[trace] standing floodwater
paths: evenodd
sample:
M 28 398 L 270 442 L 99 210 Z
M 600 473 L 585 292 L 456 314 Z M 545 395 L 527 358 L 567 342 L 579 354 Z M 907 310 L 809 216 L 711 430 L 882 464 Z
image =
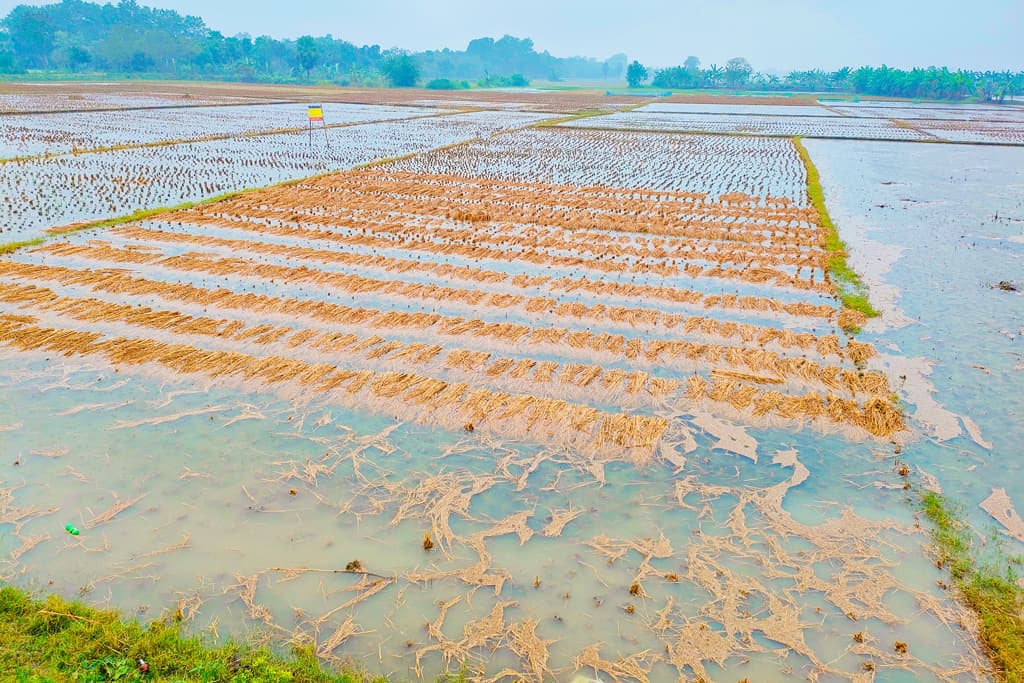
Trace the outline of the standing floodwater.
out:
M 804 141 L 823 178 L 827 204 L 884 317 L 871 321 L 836 297 L 827 223 L 807 193 L 812 171 L 788 133 L 932 140 L 935 122 L 914 126 L 810 105 L 803 114 L 676 110 L 670 105 L 533 129 L 541 114 L 423 110 L 352 108 L 353 125 L 330 130 L 333 157 L 318 172 L 405 152 L 410 156 L 30 245 L 0 259 L 0 569 L 7 581 L 118 608 L 145 621 L 167 614 L 193 632 L 220 639 L 248 634 L 275 645 L 308 644 L 326 662 L 354 659 L 394 679 L 428 679 L 463 666 L 475 680 L 570 680 L 577 672 L 607 680 L 984 680 L 988 674 L 973 615 L 954 599 L 917 510 L 921 486 L 939 488 L 968 503 L 973 519 L 1021 537 L 1011 505 L 1024 499 L 1021 470 L 1009 457 L 1022 429 L 1020 280 L 1022 179 L 1015 149 L 853 140 Z M 253 142 L 229 138 L 171 145 L 227 172 L 219 151 Z M 27 162 L 47 168 L 116 166 L 120 157 L 95 151 Z M 149 156 L 181 166 L 186 158 L 153 153 L 148 128 L 122 154 L 150 175 Z M 175 180 L 165 174 L 124 194 L 128 207 Z M 302 134 L 260 131 L 285 159 Z M 37 212 L 22 232 L 34 236 L 58 215 Z M 299 164 L 273 178 L 308 176 Z M 254 185 L 264 171 L 252 170 L 237 186 Z

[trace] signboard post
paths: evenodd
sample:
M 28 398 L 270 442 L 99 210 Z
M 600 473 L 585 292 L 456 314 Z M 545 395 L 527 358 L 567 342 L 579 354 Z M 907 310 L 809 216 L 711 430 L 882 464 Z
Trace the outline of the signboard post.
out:
M 309 143 L 311 146 L 313 125 L 316 121 L 322 124 L 325 140 L 325 144 L 329 150 L 329 140 L 327 132 L 326 123 L 324 117 L 322 104 L 317 104 L 313 105 L 308 105 L 307 109 L 309 130 Z

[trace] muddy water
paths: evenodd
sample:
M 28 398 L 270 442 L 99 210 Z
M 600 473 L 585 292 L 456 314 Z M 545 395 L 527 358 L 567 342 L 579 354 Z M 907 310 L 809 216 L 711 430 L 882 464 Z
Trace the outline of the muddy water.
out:
M 930 372 L 926 378 L 934 400 L 908 400 L 925 438 L 908 449 L 903 457 L 935 477 L 944 491 L 962 502 L 972 520 L 982 531 L 994 525 L 1023 539 L 1017 514 L 1009 517 L 1009 528 L 978 507 L 997 489 L 1003 489 L 1016 508 L 1024 511 L 1024 463 L 1019 456 L 1024 424 L 1024 293 L 999 289 L 998 282 L 1008 282 L 1024 291 L 1024 157 L 1018 149 L 949 145 L 840 144 L 810 140 L 808 148 L 820 170 L 830 211 L 850 245 L 854 266 L 866 275 L 886 312 L 880 323 L 873 324 L 864 337 L 895 355 L 915 359 Z
M 574 659 L 598 642 L 602 661 L 628 657 L 653 680 L 675 680 L 666 645 L 683 660 L 697 642 L 680 633 L 715 634 L 703 671 L 715 681 L 740 674 L 765 679 L 819 672 L 844 679 L 860 672 L 865 660 L 894 676 L 975 678 L 977 667 L 961 618 L 934 581 L 943 577 L 922 557 L 924 542 L 887 448 L 804 432 L 735 429 L 700 421 L 723 439 L 702 432 L 693 417 L 679 417 L 678 428 L 691 427 L 697 449 L 674 448 L 681 470 L 616 464 L 590 469 L 571 455 L 348 412 L 337 408 L 145 373 L 129 376 L 86 363 L 14 357 L 3 360 L 3 488 L 13 489 L 9 508 L 30 513 L 20 530 L 5 524 L 2 549 L 7 557 L 27 539 L 45 539 L 4 568 L 14 582 L 114 606 L 148 619 L 180 607 L 190 629 L 220 636 L 258 631 L 273 639 L 310 638 L 322 645 L 350 616 L 352 636 L 324 656 L 356 656 L 374 670 L 407 678 L 420 670 L 429 678 L 446 665 L 425 625 L 438 619 L 438 602 L 459 599 L 440 626 L 445 641 L 480 643 L 468 651 L 470 665 L 495 674 L 507 667 L 529 672 L 497 631 L 466 629 L 504 601 L 504 624 L 537 620 L 536 633 L 551 651 L 547 667 L 566 679 L 576 670 Z M 463 512 L 415 502 L 431 481 L 445 491 L 479 489 Z M 377 594 L 330 614 L 374 585 L 356 574 L 333 573 L 356 558 L 366 570 L 389 578 Z M 439 574 L 470 568 L 481 560 L 470 539 L 480 534 L 489 557 L 480 580 Z M 558 535 L 544 536 L 553 512 L 579 512 Z M 422 533 L 451 523 L 451 540 L 434 531 L 435 550 L 422 550 Z M 891 652 L 896 639 L 910 643 L 911 655 L 897 657 Z M 520 533 L 494 523 L 522 514 Z M 741 449 L 735 439 L 755 439 L 756 451 Z M 68 522 L 83 530 L 77 539 L 62 531 Z M 868 637 L 864 645 L 851 640 L 858 630 Z M 959 674 L 961 656 L 974 663 Z M 456 664 L 468 652 L 453 649 Z

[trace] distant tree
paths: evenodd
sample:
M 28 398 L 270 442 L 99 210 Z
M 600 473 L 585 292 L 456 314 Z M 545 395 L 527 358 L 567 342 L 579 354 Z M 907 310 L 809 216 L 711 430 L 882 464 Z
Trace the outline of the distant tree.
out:
M 424 88 L 435 90 L 444 90 L 467 89 L 471 86 L 467 81 L 453 81 L 449 79 L 433 79 L 425 84 Z
M 0 73 L 14 73 L 17 69 L 16 56 L 8 34 L 0 31 Z
M 849 87 L 852 74 L 852 69 L 849 67 L 844 67 L 829 74 L 830 88 L 833 90 L 845 90 Z
M 831 75 L 819 70 L 809 70 L 805 71 L 794 71 L 789 73 L 785 79 L 785 83 L 788 88 L 812 92 L 816 92 L 828 90 L 832 81 Z
M 678 66 L 657 70 L 655 73 L 652 81 L 652 85 L 660 88 L 681 89 L 693 87 L 694 80 L 690 73 L 684 67 Z
M 749 89 L 756 90 L 763 90 L 767 89 L 769 80 L 767 75 L 757 72 L 756 72 L 749 78 L 747 86 Z
M 466 53 L 469 55 L 485 55 L 493 50 L 495 42 L 493 38 L 487 37 L 482 37 L 470 41 L 467 46 Z
M 67 63 L 72 71 L 76 71 L 80 68 L 88 64 L 92 61 L 92 55 L 88 50 L 78 45 L 74 45 L 67 49 L 66 57 Z
M 304 71 L 307 78 L 312 70 L 319 63 L 320 57 L 319 50 L 316 41 L 312 36 L 307 35 L 299 38 L 296 42 L 296 54 L 299 66 Z
M 413 57 L 405 51 L 394 51 L 383 59 L 380 69 L 393 87 L 414 87 L 419 77 L 419 69 Z
M 626 79 L 629 86 L 635 88 L 642 84 L 649 77 L 648 70 L 643 65 L 636 60 L 635 60 L 627 66 Z
M 253 65 L 246 63 L 240 63 L 235 66 L 232 76 L 233 79 L 240 82 L 252 82 L 256 81 L 256 71 Z
M 56 31 L 46 8 L 41 8 L 19 5 L 13 9 L 3 22 L 3 26 L 9 34 L 13 51 L 30 67 L 49 68 L 49 54 L 53 50 Z
M 626 55 L 622 53 L 617 53 L 603 62 L 603 72 L 606 66 L 607 79 L 618 79 L 623 77 L 628 66 L 628 59 Z
M 151 71 L 155 65 L 154 59 L 144 51 L 138 50 L 132 53 L 130 63 L 130 68 L 133 73 L 141 73 Z
M 410 55 L 396 50 L 383 55 L 379 45 L 358 46 L 329 35 L 282 41 L 271 37 L 226 36 L 207 27 L 201 18 L 139 4 L 150 0 L 51 0 L 18 5 L 0 20 L 0 73 L 20 73 L 36 69 L 70 72 L 88 70 L 116 75 L 141 71 L 188 79 L 212 78 L 251 81 L 284 81 L 316 75 L 336 83 L 377 87 L 388 84 L 412 85 L 419 80 L 447 79 L 455 85 L 496 74 L 502 85 L 518 73 L 525 79 L 625 79 L 636 85 L 646 82 L 648 70 L 619 53 L 603 61 L 585 57 L 558 58 L 536 48 L 530 39 L 511 36 L 473 39 L 464 50 L 431 50 Z M 819 70 L 795 71 L 785 78 L 755 74 L 746 59 L 734 58 L 724 69 L 714 64 L 703 70 L 697 56 L 688 56 L 683 64 L 654 72 L 654 82 L 664 87 L 748 87 L 851 92 L 877 96 L 959 100 L 970 96 L 1005 102 L 1024 93 L 1024 73 L 952 70 L 944 67 L 896 69 L 885 66 L 846 68 L 830 73 Z
M 143 49 L 139 33 L 126 24 L 116 24 L 109 30 L 104 38 L 95 45 L 94 54 L 103 67 L 118 71 L 131 72 L 132 64 L 134 53 Z
M 753 72 L 753 68 L 745 58 L 739 57 L 734 57 L 727 61 L 725 69 L 725 77 L 727 82 L 730 87 L 740 87 L 746 84 Z
M 12 50 L 4 48 L 0 48 L 0 73 L 15 73 L 17 69 L 14 52 Z
M 477 82 L 479 87 L 487 88 L 500 87 L 529 87 L 530 81 L 521 74 L 517 73 L 508 76 L 494 75 L 489 74 Z
M 349 85 L 359 87 L 382 87 L 386 86 L 385 77 L 379 72 L 375 70 L 366 69 L 355 66 L 341 79 L 342 85 Z
M 704 73 L 705 82 L 708 87 L 714 88 L 718 86 L 721 81 L 724 74 L 724 70 L 716 64 L 711 64 L 707 70 Z

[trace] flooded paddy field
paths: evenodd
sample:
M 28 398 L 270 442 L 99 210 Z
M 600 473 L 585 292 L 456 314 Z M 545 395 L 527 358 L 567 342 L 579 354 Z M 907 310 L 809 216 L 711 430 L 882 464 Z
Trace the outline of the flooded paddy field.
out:
M 815 117 L 843 115 L 827 106 L 802 104 L 786 105 L 740 104 L 687 103 L 681 102 L 656 102 L 638 107 L 635 111 L 642 113 L 681 114 L 715 114 L 775 116 L 811 116 Z
M 643 130 L 717 133 L 742 133 L 756 135 L 857 138 L 911 140 L 923 140 L 929 137 L 925 134 L 912 128 L 899 126 L 885 119 L 865 118 L 856 119 L 837 116 L 788 116 L 683 114 L 671 113 L 650 113 L 632 111 L 562 124 L 567 126 L 600 127 Z
M 435 153 L 425 153 L 399 162 L 394 168 L 427 173 L 455 173 L 528 183 L 535 180 L 543 183 L 647 189 L 659 191 L 705 193 L 717 197 L 734 193 L 761 198 L 770 196 L 802 207 L 807 205 L 805 170 L 791 142 L 766 138 L 741 138 L 677 135 L 653 135 L 623 131 L 597 131 L 550 127 L 523 129 L 513 137 L 499 136 Z
M 291 166 L 298 181 L 111 227 L 69 233 L 0 257 L 0 575 L 17 585 L 74 596 L 148 620 L 167 613 L 210 639 L 249 635 L 277 646 L 308 642 L 326 662 L 354 659 L 375 673 L 423 681 L 464 665 L 474 680 L 570 680 L 577 672 L 604 680 L 989 680 L 973 614 L 956 600 L 917 510 L 920 488 L 939 488 L 966 503 L 978 530 L 998 524 L 1010 544 L 1024 485 L 1009 455 L 1021 435 L 1021 295 L 998 286 L 1020 281 L 1022 169 L 1015 148 L 813 140 L 805 143 L 822 176 L 829 208 L 883 316 L 872 320 L 842 305 L 828 276 L 827 230 L 807 194 L 807 169 L 788 138 L 527 127 L 544 116 L 489 110 L 331 129 L 336 169 L 403 153 L 407 158 L 317 177 Z M 252 137 L 252 154 L 300 159 L 304 135 Z M 194 165 L 174 147 L 129 150 L 169 169 Z M 237 157 L 234 138 L 208 157 Z M 9 177 L 25 184 L 41 165 Z M 172 191 L 173 175 L 147 175 Z
M 924 104 L 871 102 L 866 103 L 824 103 L 818 106 L 796 105 L 756 105 L 657 103 L 605 116 L 584 118 L 561 124 L 567 127 L 770 136 L 877 140 L 966 142 L 986 144 L 1024 145 L 1021 132 L 1024 127 L 1024 107 L 991 105 L 931 106 Z M 875 106 L 887 104 L 900 106 Z
M 47 114 L 6 118 L 0 145 L 0 160 L 16 157 L 52 155 L 88 151 L 106 147 L 137 146 L 162 142 L 182 142 L 214 137 L 228 137 L 307 128 L 307 113 L 305 104 L 285 104 L 207 107 Z M 329 125 L 336 125 L 411 118 L 440 113 L 444 111 L 419 108 L 337 104 L 329 108 Z
M 862 102 L 828 102 L 829 108 L 847 116 L 911 119 L 1016 122 L 1024 122 L 1024 108 L 1019 105 L 975 104 L 957 104 L 913 102 L 860 101 Z
M 435 119 L 425 119 L 423 109 L 408 109 L 408 119 L 317 130 L 255 136 L 238 136 L 198 142 L 184 142 L 163 146 L 146 146 L 91 153 L 29 158 L 0 164 L 0 233 L 8 240 L 35 238 L 49 228 L 121 216 L 138 210 L 196 201 L 223 194 L 347 168 L 388 157 L 404 155 L 490 135 L 500 131 L 525 126 L 545 118 L 540 114 L 493 111 L 458 113 Z M 380 112 L 362 112 L 372 121 L 395 113 L 387 108 Z
M 980 529 L 994 525 L 1004 534 L 1024 543 L 1024 530 L 1013 508 L 1024 508 L 1024 473 L 1015 454 L 1024 432 L 1024 394 L 1019 390 L 1024 376 L 1024 298 L 1020 286 L 1024 269 L 1024 165 L 1018 150 L 957 145 L 899 147 L 883 143 L 838 144 L 827 141 L 808 141 L 807 145 L 821 172 L 832 214 L 853 242 L 864 246 L 853 251 L 855 267 L 866 276 L 887 310 L 880 322 L 872 322 L 861 337 L 926 368 L 935 394 L 909 398 L 913 417 L 922 423 L 927 437 L 906 454 L 936 478 L 939 486 L 962 502 Z M 995 520 L 981 505 L 988 499 L 996 512 Z M 1013 543 L 1013 553 L 1024 548 Z
M 108 110 L 133 110 L 173 107 L 249 104 L 257 103 L 262 100 L 246 97 L 235 97 L 223 95 L 207 95 L 195 96 L 188 93 L 166 93 L 124 94 L 120 83 L 114 92 L 106 92 L 100 87 L 95 92 L 84 91 L 79 83 L 70 92 L 64 91 L 67 85 L 55 83 L 50 85 L 38 85 L 31 87 L 26 85 L 4 84 L 0 90 L 0 113 L 11 114 Z

